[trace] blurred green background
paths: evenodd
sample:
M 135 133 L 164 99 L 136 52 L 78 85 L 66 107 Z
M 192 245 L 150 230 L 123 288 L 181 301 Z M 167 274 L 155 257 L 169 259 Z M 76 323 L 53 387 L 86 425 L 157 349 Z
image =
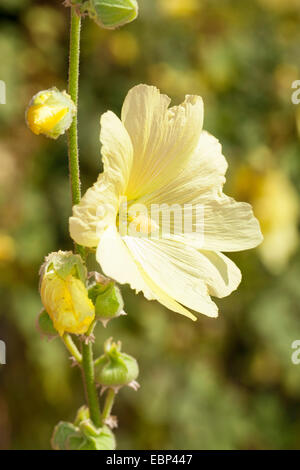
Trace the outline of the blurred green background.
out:
M 127 316 L 111 323 L 106 330 L 99 326 L 96 349 L 101 352 L 103 340 L 110 335 L 123 341 L 123 350 L 139 358 L 141 391 L 121 390 L 114 412 L 119 416 L 118 449 L 300 449 L 300 367 L 291 363 L 292 342 L 300 338 L 300 253 L 298 243 L 298 219 L 300 191 L 300 107 L 291 103 L 292 82 L 300 78 L 300 5 L 298 0 L 140 0 L 140 14 L 137 21 L 117 31 L 104 31 L 87 19 L 83 24 L 79 114 L 82 186 L 85 191 L 95 180 L 101 168 L 98 138 L 100 115 L 109 108 L 118 114 L 129 87 L 142 82 L 155 85 L 179 104 L 186 94 L 201 94 L 205 104 L 205 128 L 219 138 L 229 163 L 225 192 L 238 199 L 252 202 L 266 239 L 259 249 L 231 255 L 244 273 L 240 289 L 228 298 L 219 300 L 220 318 L 215 320 L 201 316 L 196 324 L 123 287 Z M 77 409 L 84 401 L 80 373 L 69 365 L 68 355 L 58 339 L 49 342 L 41 338 L 35 327 L 36 316 L 42 307 L 38 293 L 38 269 L 45 255 L 54 250 L 73 248 L 68 236 L 68 218 L 71 210 L 65 137 L 56 142 L 32 135 L 24 123 L 24 112 L 32 94 L 55 85 L 62 89 L 66 88 L 68 57 L 68 10 L 62 6 L 62 1 L 0 0 L 0 78 L 7 84 L 7 104 L 0 106 L 0 337 L 7 344 L 7 364 L 0 367 L 0 449 L 48 449 L 52 428 L 60 419 L 73 420 Z

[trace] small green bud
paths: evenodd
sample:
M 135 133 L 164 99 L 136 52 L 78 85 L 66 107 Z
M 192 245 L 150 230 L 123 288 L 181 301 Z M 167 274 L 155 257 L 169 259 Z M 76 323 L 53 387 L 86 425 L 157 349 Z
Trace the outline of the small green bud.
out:
M 39 313 L 37 320 L 37 328 L 40 333 L 50 339 L 55 337 L 58 336 L 58 333 L 56 329 L 55 329 L 52 321 L 45 309 L 41 309 L 43 310 Z
M 136 0 L 90 0 L 83 3 L 82 9 L 88 13 L 89 17 L 95 21 L 99 25 L 104 28 L 110 29 L 114 29 L 132 21 L 135 20 L 138 14 L 138 4 Z
M 61 92 L 55 87 L 45 90 L 44 90 L 34 95 L 30 102 L 26 112 L 26 121 L 28 126 L 33 133 L 37 135 L 42 134 L 49 138 L 56 139 L 67 131 L 72 123 L 76 111 L 76 107 L 70 96 L 65 91 Z
M 121 315 L 124 314 L 123 308 L 124 304 L 120 290 L 115 284 L 114 281 L 105 278 L 97 273 L 95 275 L 96 283 L 92 285 L 89 289 L 88 293 L 89 297 L 92 301 L 95 306 L 95 312 L 96 318 L 102 321 L 105 327 L 108 321 Z
M 118 388 L 125 385 L 129 385 L 137 379 L 139 373 L 138 362 L 131 356 L 121 352 L 121 343 L 113 343 L 111 338 L 106 341 L 104 348 L 104 354 L 96 362 L 96 372 L 95 370 L 96 381 L 103 386 L 106 387 Z

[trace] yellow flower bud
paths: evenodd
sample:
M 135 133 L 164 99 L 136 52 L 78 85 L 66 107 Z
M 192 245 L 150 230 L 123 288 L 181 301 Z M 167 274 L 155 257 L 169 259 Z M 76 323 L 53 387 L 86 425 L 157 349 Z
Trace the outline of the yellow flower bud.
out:
M 76 107 L 71 98 L 65 91 L 62 92 L 54 87 L 48 90 L 41 91 L 34 96 L 30 102 L 26 112 L 26 121 L 28 126 L 35 135 L 42 134 L 49 138 L 56 139 L 67 131 L 71 125 L 74 116 L 76 112 Z
M 53 323 L 55 328 L 61 336 L 66 332 L 77 334 L 82 334 L 86 333 L 95 316 L 95 309 L 91 300 L 89 299 L 87 290 L 84 283 L 84 276 L 85 272 L 83 264 L 80 257 L 69 252 L 61 252 L 49 254 L 41 270 L 41 281 L 40 290 L 42 302 Z

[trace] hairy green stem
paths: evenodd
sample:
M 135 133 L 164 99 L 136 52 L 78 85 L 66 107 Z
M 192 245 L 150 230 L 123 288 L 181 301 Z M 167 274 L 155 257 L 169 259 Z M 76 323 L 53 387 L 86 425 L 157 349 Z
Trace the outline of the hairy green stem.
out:
M 81 18 L 76 13 L 75 9 L 71 7 L 70 47 L 69 68 L 69 84 L 68 91 L 77 109 L 78 101 L 79 71 L 80 43 Z M 77 113 L 76 113 L 68 133 L 69 162 L 70 180 L 71 184 L 72 200 L 73 205 L 80 203 L 81 194 L 80 185 L 79 160 L 78 142 L 77 119 Z
M 102 422 L 97 392 L 94 377 L 94 369 L 92 343 L 89 340 L 88 344 L 83 343 L 82 348 L 82 367 L 87 400 L 90 412 L 91 419 L 97 427 L 101 426 Z M 68 91 L 77 108 L 78 102 L 79 72 L 80 46 L 80 41 L 81 19 L 77 14 L 73 6 L 71 10 L 70 49 L 69 70 L 69 84 Z M 78 142 L 77 119 L 77 112 L 68 133 L 68 142 L 69 170 L 73 205 L 80 203 L 81 194 L 80 183 L 79 160 Z M 85 249 L 77 244 L 76 250 L 85 260 Z M 92 333 L 93 328 L 91 328 L 87 335 Z
M 82 364 L 85 387 L 88 405 L 89 407 L 91 420 L 92 420 L 96 427 L 100 427 L 102 424 L 102 419 L 100 411 L 97 390 L 95 386 L 93 356 L 92 343 L 90 342 L 87 344 L 83 343 L 82 348 Z
M 68 350 L 71 354 L 76 360 L 79 364 L 82 362 L 82 356 L 72 339 L 72 337 L 67 333 L 65 333 L 62 337 L 62 339 L 64 343 Z
M 103 411 L 102 414 L 102 418 L 103 422 L 110 416 L 111 412 L 113 406 L 116 393 L 114 389 L 113 388 L 109 388 L 104 405 Z
M 69 73 L 68 92 L 76 106 L 76 113 L 73 119 L 73 121 L 68 132 L 68 144 L 69 166 L 69 170 L 72 199 L 72 204 L 74 205 L 79 203 L 81 198 L 81 188 L 80 177 L 79 160 L 78 137 L 77 121 L 78 107 L 79 70 L 80 48 L 80 42 L 81 20 L 80 16 L 77 15 L 75 8 L 71 7 L 71 14 L 70 37 Z M 84 247 L 75 244 L 75 250 L 85 259 L 85 251 Z

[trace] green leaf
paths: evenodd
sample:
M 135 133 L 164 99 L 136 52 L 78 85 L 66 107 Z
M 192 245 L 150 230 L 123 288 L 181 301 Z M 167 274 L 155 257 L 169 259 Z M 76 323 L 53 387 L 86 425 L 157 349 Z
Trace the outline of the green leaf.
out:
M 37 328 L 43 336 L 44 335 L 48 337 L 48 338 L 55 337 L 59 334 L 58 333 L 56 329 L 55 329 L 52 321 L 45 309 L 43 309 L 38 316 L 37 323 Z
M 110 429 L 106 426 L 103 427 L 97 430 L 98 434 L 97 436 L 86 434 L 89 431 L 83 430 L 87 439 L 86 443 L 83 443 L 79 449 L 80 450 L 113 450 L 116 448 L 116 444 L 114 435 Z
M 58 423 L 54 430 L 51 443 L 54 450 L 114 450 L 116 447 L 115 437 L 111 430 L 106 426 L 99 428 L 94 427 L 90 420 L 86 420 L 86 422 L 82 422 L 79 428 L 71 423 L 62 421 Z
M 79 433 L 79 429 L 72 424 L 72 423 L 62 421 L 57 424 L 57 425 L 54 429 L 53 436 L 52 434 L 51 444 L 54 450 L 68 450 L 68 443 L 71 436 L 81 435 L 77 433 Z

